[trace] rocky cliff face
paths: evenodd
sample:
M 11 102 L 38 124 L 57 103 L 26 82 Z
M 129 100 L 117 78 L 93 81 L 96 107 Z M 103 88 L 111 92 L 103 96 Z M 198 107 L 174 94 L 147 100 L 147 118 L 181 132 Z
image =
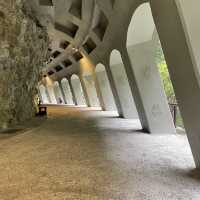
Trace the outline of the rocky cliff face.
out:
M 25 0 L 0 0 L 0 128 L 6 128 L 11 125 L 25 120 L 31 118 L 34 113 L 33 99 L 36 92 L 36 87 L 40 76 L 40 72 L 47 55 L 47 51 L 49 42 L 46 30 L 41 26 L 27 5 L 25 5 Z

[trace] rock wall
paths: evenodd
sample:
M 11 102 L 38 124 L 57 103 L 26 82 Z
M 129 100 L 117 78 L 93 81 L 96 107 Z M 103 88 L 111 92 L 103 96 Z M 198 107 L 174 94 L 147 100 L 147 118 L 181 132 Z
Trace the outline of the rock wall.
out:
M 27 5 L 25 5 L 25 0 L 0 0 L 0 128 L 6 128 L 12 125 L 31 118 L 34 113 L 34 108 L 33 99 L 36 93 L 36 87 L 41 73 L 42 66 L 47 57 L 47 53 L 49 42 L 47 33 L 37 20 Z

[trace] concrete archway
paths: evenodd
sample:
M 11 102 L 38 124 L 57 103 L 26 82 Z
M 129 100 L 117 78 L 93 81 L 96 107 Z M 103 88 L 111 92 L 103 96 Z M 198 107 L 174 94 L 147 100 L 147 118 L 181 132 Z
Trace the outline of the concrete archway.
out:
M 102 64 L 101 63 L 97 64 L 97 65 L 95 70 L 98 81 L 100 84 L 100 88 L 105 105 L 106 109 L 106 110 L 111 111 L 117 111 L 117 110 L 114 99 L 110 85 L 105 68 L 106 67 Z
M 175 129 L 164 90 L 162 82 L 157 68 L 155 59 L 157 47 L 159 40 L 155 27 L 154 21 L 152 15 L 151 9 L 149 3 L 144 3 L 139 6 L 133 15 L 128 29 L 127 38 L 127 42 L 126 44 L 127 48 L 126 52 L 128 54 L 126 58 L 127 62 L 127 66 L 129 66 L 131 71 L 133 75 L 132 85 L 134 85 L 133 93 L 138 112 L 143 129 L 144 129 L 151 133 L 174 133 Z
M 113 50 L 110 55 L 110 66 L 114 79 L 116 87 L 118 91 L 119 96 L 124 114 L 124 117 L 127 118 L 138 118 L 138 116 L 134 101 L 132 96 L 126 73 L 124 67 L 124 66 L 120 52 L 117 50 Z
M 86 102 L 83 91 L 79 77 L 75 74 L 74 73 L 71 77 L 71 81 L 72 85 L 75 95 L 77 103 L 79 106 L 86 106 Z

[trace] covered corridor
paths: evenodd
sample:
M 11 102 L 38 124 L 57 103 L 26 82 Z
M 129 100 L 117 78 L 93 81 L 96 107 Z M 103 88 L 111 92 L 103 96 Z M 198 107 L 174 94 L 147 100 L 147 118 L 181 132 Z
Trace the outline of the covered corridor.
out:
M 48 107 L 48 118 L 37 127 L 10 137 L 5 139 L 0 138 L 0 199 L 11 200 L 25 200 L 45 199 L 58 200 L 62 199 L 71 200 L 120 200 L 128 200 L 132 199 L 137 200 L 143 200 L 152 199 L 157 200 L 166 199 L 175 200 L 179 199 L 196 200 L 200 199 L 199 187 L 200 179 L 200 175 L 198 171 L 193 169 L 195 166 L 189 146 L 185 135 L 163 135 L 158 134 L 154 135 L 145 134 L 138 131 L 141 127 L 137 120 L 123 119 L 117 117 L 116 112 L 101 111 L 96 109 L 68 106 L 51 106 Z

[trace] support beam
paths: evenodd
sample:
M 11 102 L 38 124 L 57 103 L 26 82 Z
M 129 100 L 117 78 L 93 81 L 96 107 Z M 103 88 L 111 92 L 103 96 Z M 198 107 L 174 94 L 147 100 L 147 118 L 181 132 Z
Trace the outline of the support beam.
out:
M 195 73 L 195 71 L 197 68 L 195 60 L 190 48 L 189 40 L 186 35 L 182 21 L 177 5 L 177 1 L 173 0 L 150 0 L 151 7 L 154 20 L 158 31 L 165 56 L 168 66 L 171 78 L 179 105 L 188 137 L 191 147 L 195 162 L 197 167 L 200 168 L 200 127 L 199 123 L 200 115 L 200 108 L 199 104 L 200 100 L 200 89 L 198 79 Z
M 48 103 L 51 103 L 51 100 L 49 92 L 47 86 L 43 86 L 45 87 L 45 91 L 48 101 Z
M 72 94 L 72 98 L 75 105 L 77 106 L 78 105 L 77 101 L 73 87 L 71 81 L 71 79 L 68 79 L 70 89 Z
M 104 112 L 106 109 L 106 108 L 102 94 L 100 87 L 99 82 L 96 75 L 95 70 L 93 70 L 92 74 L 95 85 L 96 90 L 98 99 L 99 99 L 99 102 L 102 109 Z
M 106 70 L 107 75 L 111 88 L 115 102 L 119 116 L 120 117 L 124 117 L 124 115 L 122 107 L 118 93 L 114 80 L 110 67 L 109 63 L 105 68 Z
M 58 81 L 60 90 L 62 95 L 62 99 L 63 98 L 65 104 L 67 104 L 66 97 L 65 99 L 65 95 L 61 81 Z
M 167 134 L 176 132 L 168 104 L 167 100 L 157 67 L 155 58 L 159 40 L 154 36 L 153 39 L 147 42 L 142 43 L 130 46 L 129 45 L 128 50 L 125 46 L 121 51 L 123 62 L 124 63 L 131 90 L 138 112 L 138 113 L 143 130 L 149 133 L 158 133 L 160 134 L 167 133 Z
M 91 105 L 89 97 L 85 83 L 83 78 L 81 74 L 79 77 L 81 84 L 85 99 L 86 103 L 86 105 L 89 107 L 91 107 Z

